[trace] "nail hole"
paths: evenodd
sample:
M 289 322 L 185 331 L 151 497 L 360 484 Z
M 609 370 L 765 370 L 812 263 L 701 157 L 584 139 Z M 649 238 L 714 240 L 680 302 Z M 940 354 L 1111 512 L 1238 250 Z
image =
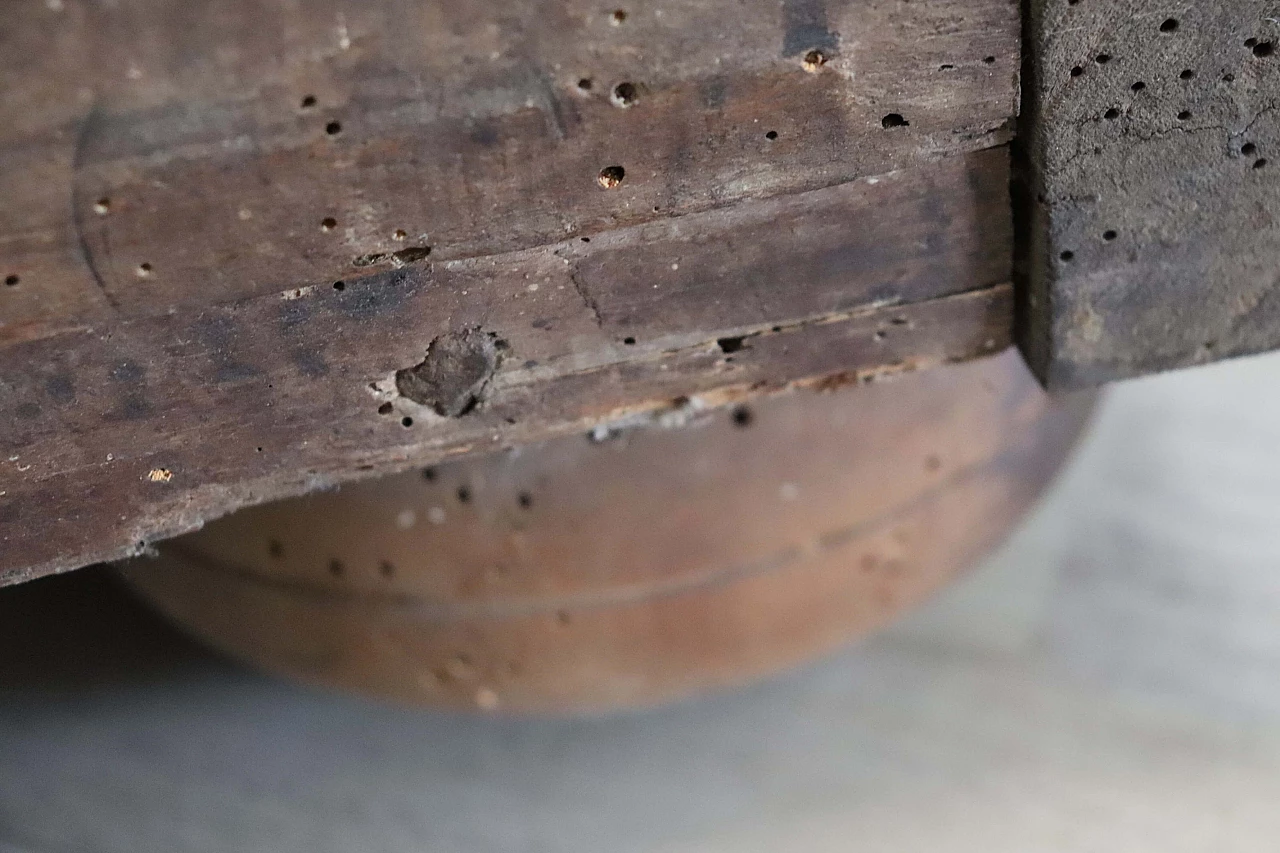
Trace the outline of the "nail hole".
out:
M 1256 145 L 1250 142 L 1247 142 L 1241 146 L 1240 152 L 1244 155 L 1253 155 L 1256 151 Z
M 612 91 L 611 100 L 617 107 L 626 108 L 633 106 L 638 101 L 638 91 L 636 85 L 630 82 L 623 82 L 616 85 Z
M 776 131 L 770 131 L 766 132 L 765 136 L 768 140 L 772 141 L 777 139 L 779 135 Z
M 1189 80 L 1195 78 L 1195 71 L 1191 69 L 1184 69 L 1179 75 L 1179 79 L 1184 80 Z
M 829 60 L 823 51 L 816 49 L 809 51 L 803 56 L 803 69 L 811 73 L 816 73 Z
M 625 177 L 625 169 L 621 166 L 609 166 L 601 170 L 597 178 L 597 182 L 603 189 L 611 189 L 615 188 L 621 184 Z
M 1108 242 L 1112 241 L 1116 239 L 1118 235 L 1116 231 L 1112 230 L 1105 230 L 1102 235 L 1103 240 Z
M 1084 73 L 1084 69 L 1080 66 L 1074 66 L 1070 71 L 1070 77 L 1079 77 Z
M 939 70 L 942 71 L 953 70 L 955 66 L 949 63 L 939 65 Z
M 457 500 L 461 503 L 466 504 L 471 501 L 472 495 L 470 488 L 465 485 L 457 487 L 456 494 Z
M 333 136 L 340 134 L 342 130 L 342 126 L 340 122 L 336 121 L 330 121 L 325 125 L 325 130 L 328 135 Z
M 626 345 L 634 345 L 636 342 L 636 338 L 628 336 L 623 339 L 623 343 Z
M 1253 38 L 1250 38 L 1245 40 L 1243 44 L 1247 48 L 1253 48 L 1257 43 L 1257 39 Z
M 909 122 L 900 114 L 894 113 L 886 114 L 882 119 L 882 127 L 886 129 L 898 127 L 909 126 Z
M 333 230 L 337 224 L 336 219 L 332 217 L 327 217 L 321 220 L 320 226 L 322 230 L 327 232 Z
M 393 404 L 389 402 L 385 402 L 379 406 L 377 411 L 381 415 L 387 415 L 392 413 L 393 409 Z
M 1178 113 L 1177 118 L 1182 121 L 1189 120 L 1192 116 L 1192 112 L 1185 110 Z
M 96 201 L 93 207 L 94 212 L 99 215 L 105 215 L 110 212 L 111 202 L 110 198 L 104 197 Z
M 15 274 L 8 274 L 4 280 L 4 284 L 9 287 L 16 287 L 20 282 L 20 277 Z
M 413 426 L 414 422 L 412 417 L 406 416 L 401 419 L 402 428 L 409 428 Z
M 1161 23 L 1159 27 L 1160 32 L 1171 33 L 1177 31 L 1179 27 L 1179 21 L 1174 18 L 1168 18 Z
M 1234 82 L 1235 78 L 1233 73 L 1225 73 L 1222 78 L 1223 82 L 1229 83 Z
M 1142 81 L 1138 81 L 1132 84 L 1131 89 L 1134 92 L 1140 92 L 1146 88 L 1146 83 Z
M 745 428 L 751 425 L 755 416 L 748 406 L 736 406 L 732 413 L 732 421 L 734 425 L 740 428 Z
M 582 78 L 577 81 L 577 86 L 580 91 L 587 92 L 591 91 L 593 87 L 593 80 L 590 78 Z
M 531 494 L 527 492 L 520 492 L 517 497 L 517 501 L 520 507 L 527 510 L 532 508 L 533 500 Z
M 1068 250 L 1064 250 L 1059 256 L 1062 261 L 1066 262 L 1070 262 L 1074 257 L 1074 252 Z
M 427 467 L 422 470 L 422 476 L 425 481 L 434 483 L 437 478 L 437 472 L 435 468 L 431 467 Z
M 152 265 L 148 262 L 143 262 L 136 268 L 136 274 L 141 278 L 146 278 L 150 277 L 153 271 Z
M 985 64 L 994 64 L 995 60 L 995 56 L 985 56 L 982 61 Z
M 1264 41 L 1256 44 L 1252 49 L 1253 54 L 1257 57 L 1264 58 L 1272 56 L 1274 52 L 1274 43 L 1270 41 Z
M 1266 158 L 1258 158 L 1253 164 L 1253 169 L 1260 169 L 1266 166 L 1268 162 Z
M 1095 62 L 1100 65 L 1109 63 L 1112 58 L 1109 54 L 1102 53 L 1104 54 L 1098 54 L 1095 58 Z
M 738 336 L 734 337 L 727 337 L 718 339 L 717 344 L 723 353 L 728 354 L 738 352 L 744 348 L 744 344 L 745 336 Z
M 626 21 L 627 17 L 627 12 L 621 9 L 617 9 L 611 13 L 611 23 L 616 26 Z
M 313 95 L 307 95 L 302 98 L 299 106 L 303 109 L 309 109 L 315 107 L 318 99 Z
M 1108 120 L 1113 120 L 1119 117 L 1120 112 L 1117 108 L 1112 108 L 1107 110 L 1104 114 L 1104 118 Z
M 339 291 L 340 292 L 345 290 L 345 282 L 341 280 L 333 282 L 332 287 L 335 291 Z

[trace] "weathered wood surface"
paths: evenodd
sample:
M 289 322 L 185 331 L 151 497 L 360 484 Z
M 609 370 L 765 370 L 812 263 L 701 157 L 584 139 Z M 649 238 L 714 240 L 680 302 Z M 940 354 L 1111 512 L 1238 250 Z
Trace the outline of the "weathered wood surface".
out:
M 1028 5 L 1026 98 L 1019 142 L 1029 158 L 1022 264 L 1028 285 L 1020 334 L 1024 351 L 1042 379 L 1055 388 L 1088 385 L 1280 346 L 1280 114 L 1280 24 L 1275 3 L 1254 0 L 1208 3 L 1066 0 L 1033 0 Z
M 123 555 L 239 506 L 420 462 L 777 389 L 795 381 L 837 381 L 979 355 L 1004 347 L 1010 334 L 1010 227 L 1005 149 L 1016 104 L 1018 15 L 1005 0 L 806 2 L 760 5 L 676 0 L 623 9 L 565 0 L 536 3 L 203 3 L 127 0 L 111 6 L 68 1 L 6 5 L 0 38 L 0 340 L 0 579 L 14 580 Z

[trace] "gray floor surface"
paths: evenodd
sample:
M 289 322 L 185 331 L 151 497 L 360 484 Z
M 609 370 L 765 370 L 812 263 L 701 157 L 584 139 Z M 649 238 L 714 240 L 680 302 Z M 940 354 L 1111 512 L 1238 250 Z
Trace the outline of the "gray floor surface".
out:
M 1067 473 L 1020 531 L 984 567 L 901 624 L 845 653 L 756 687 L 655 712 L 576 722 L 509 722 L 402 710 L 283 684 L 206 654 L 139 612 L 106 577 L 87 573 L 0 594 L 0 853 L 532 851 L 670 853 L 677 851 L 965 851 L 1280 851 L 1280 393 L 1280 358 L 1274 355 L 1130 383 L 1114 390 Z

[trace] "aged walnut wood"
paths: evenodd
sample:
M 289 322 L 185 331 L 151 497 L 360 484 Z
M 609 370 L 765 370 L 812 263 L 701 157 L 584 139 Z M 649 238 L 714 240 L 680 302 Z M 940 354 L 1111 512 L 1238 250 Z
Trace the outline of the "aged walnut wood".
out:
M 990 353 L 1010 339 L 1010 225 L 1005 147 L 1016 105 L 1018 10 L 1004 0 L 787 0 L 779 4 L 670 0 L 623 8 L 571 0 L 314 3 L 67 0 L 6 5 L 0 35 L 0 449 L 0 583 L 123 556 L 241 506 L 442 458 L 695 409 L 808 381 L 832 384 Z
M 1061 461 L 1082 422 L 1089 400 L 1051 402 L 1012 353 L 825 395 L 805 391 L 705 416 L 685 430 L 644 431 L 594 443 L 577 436 L 244 511 L 162 546 L 159 560 L 134 560 L 126 574 L 161 608 L 218 646 L 296 677 L 416 702 L 519 711 L 595 710 L 664 701 L 683 694 L 747 680 L 819 653 L 881 624 L 967 566 L 1013 524 Z
M 1027 156 L 1026 227 L 1022 247 L 1027 286 L 1020 342 L 1041 379 L 1055 387 L 1078 387 L 1280 346 L 1280 224 L 1280 128 L 1276 111 L 1280 86 L 1280 31 L 1274 3 L 1250 0 L 1210 3 L 1032 0 L 1028 3 L 1026 100 L 1019 141 Z

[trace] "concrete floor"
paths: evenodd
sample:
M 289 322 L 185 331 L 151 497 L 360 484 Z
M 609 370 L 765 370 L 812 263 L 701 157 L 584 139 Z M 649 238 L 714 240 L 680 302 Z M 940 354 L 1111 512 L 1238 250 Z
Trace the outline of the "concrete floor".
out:
M 1280 449 L 1280 357 L 1271 356 L 1130 383 L 1115 390 L 1067 474 L 1014 539 L 982 569 L 892 630 L 836 657 L 751 689 L 646 714 L 573 722 L 506 722 L 394 709 L 287 685 L 234 666 L 183 642 L 135 607 L 106 577 L 92 572 L 0 592 L 0 853 L 466 851 L 669 853 L 676 851 L 1005 851 L 1262 851 L 1280 849 Z

